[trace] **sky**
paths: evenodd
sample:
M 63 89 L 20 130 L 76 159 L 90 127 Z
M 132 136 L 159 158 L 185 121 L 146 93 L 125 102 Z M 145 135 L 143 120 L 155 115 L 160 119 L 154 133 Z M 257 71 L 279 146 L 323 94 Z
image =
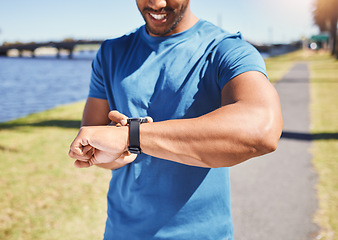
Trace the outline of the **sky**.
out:
M 33 42 L 58 41 L 66 38 L 96 40 L 100 40 L 117 37 L 129 32 L 144 24 L 143 20 L 136 6 L 136 0 L 60 0 L 56 1 L 36 0 L 0 0 L 0 46 L 4 41 L 11 42 Z M 281 43 L 288 43 L 299 40 L 303 37 L 309 37 L 314 34 L 318 33 L 318 28 L 314 26 L 312 18 L 313 0 L 191 0 L 191 9 L 197 17 L 211 22 L 232 33 L 241 32 L 244 39 L 256 44 Z

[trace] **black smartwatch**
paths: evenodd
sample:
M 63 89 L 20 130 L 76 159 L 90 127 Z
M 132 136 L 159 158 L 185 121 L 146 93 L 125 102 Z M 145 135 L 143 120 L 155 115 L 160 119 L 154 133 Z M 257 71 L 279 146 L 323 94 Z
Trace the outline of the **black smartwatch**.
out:
M 140 124 L 142 123 L 146 123 L 148 122 L 146 118 L 129 118 L 128 117 L 127 122 L 129 125 L 129 143 L 128 150 L 130 153 L 139 154 L 141 153 L 140 142 Z

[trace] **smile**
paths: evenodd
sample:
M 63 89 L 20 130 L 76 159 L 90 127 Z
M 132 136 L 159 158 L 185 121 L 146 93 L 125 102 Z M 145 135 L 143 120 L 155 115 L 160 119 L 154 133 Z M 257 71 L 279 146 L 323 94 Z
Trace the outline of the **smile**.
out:
M 149 13 L 150 16 L 156 20 L 164 20 L 166 18 L 167 14 L 159 14 Z

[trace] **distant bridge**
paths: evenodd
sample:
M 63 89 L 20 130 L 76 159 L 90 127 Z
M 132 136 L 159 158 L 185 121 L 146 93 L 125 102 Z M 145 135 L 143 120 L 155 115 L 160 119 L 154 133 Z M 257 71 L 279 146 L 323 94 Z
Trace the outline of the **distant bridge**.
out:
M 0 56 L 8 56 L 8 51 L 15 49 L 19 51 L 19 56 L 22 56 L 23 51 L 28 51 L 32 52 L 32 57 L 35 57 L 34 51 L 39 48 L 44 47 L 52 47 L 57 49 L 57 58 L 60 58 L 60 50 L 67 50 L 69 54 L 67 58 L 72 58 L 74 49 L 77 45 L 100 44 L 104 41 L 100 40 L 95 40 L 91 41 L 81 40 L 76 41 L 66 40 L 68 41 L 56 42 L 35 43 L 31 43 L 21 44 L 22 43 L 14 44 L 8 44 L 0 46 Z M 297 42 L 292 44 L 285 44 L 263 45 L 257 45 L 253 44 L 254 48 L 255 46 L 259 52 L 264 53 L 268 53 L 272 56 L 286 53 L 301 48 L 301 42 Z
M 38 48 L 45 47 L 52 47 L 57 49 L 58 50 L 57 55 L 58 59 L 60 56 L 60 51 L 63 50 L 67 50 L 69 53 L 68 58 L 72 58 L 73 54 L 73 51 L 76 45 L 95 44 L 100 44 L 103 42 L 100 40 L 87 41 L 83 40 L 80 40 L 76 41 L 69 41 L 55 42 L 35 43 L 9 44 L 0 46 L 0 56 L 8 56 L 8 51 L 15 49 L 19 51 L 19 55 L 21 58 L 23 51 L 28 51 L 32 52 L 32 57 L 35 57 L 34 51 Z

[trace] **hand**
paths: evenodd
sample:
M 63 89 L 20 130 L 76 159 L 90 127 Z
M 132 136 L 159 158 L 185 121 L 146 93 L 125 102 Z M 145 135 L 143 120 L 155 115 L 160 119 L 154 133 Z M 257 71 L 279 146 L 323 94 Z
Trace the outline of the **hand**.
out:
M 86 167 L 91 166 L 97 164 L 105 163 L 109 163 L 114 161 L 121 157 L 127 150 L 128 142 L 128 127 L 97 126 L 91 126 L 89 127 L 82 127 L 70 147 L 69 156 L 72 158 L 76 159 L 75 166 L 80 167 Z M 83 163 L 79 162 L 82 161 Z
M 128 151 L 126 151 L 117 159 L 112 162 L 108 163 L 106 163 L 94 164 L 102 168 L 114 170 L 122 167 L 132 162 L 136 159 L 137 155 L 136 154 L 132 154 Z M 111 126 L 115 126 L 117 127 L 126 126 L 128 117 L 122 114 L 115 110 L 110 112 L 109 112 L 108 116 L 111 121 L 112 122 L 108 125 Z M 96 157 L 100 159 L 103 158 L 107 159 L 112 157 L 109 153 L 101 151 L 96 149 L 93 153 Z M 95 165 L 90 161 L 76 161 L 75 164 L 76 167 L 81 168 L 89 167 L 93 165 Z
M 116 111 L 110 111 L 109 116 L 112 126 L 105 126 L 85 127 L 81 128 L 78 135 L 73 142 L 70 148 L 69 155 L 72 158 L 77 159 L 74 164 L 76 167 L 81 168 L 89 167 L 93 165 L 97 165 L 105 168 L 116 169 L 121 167 L 135 160 L 137 154 L 131 154 L 127 151 L 128 137 L 128 129 L 122 126 L 127 126 L 127 117 L 124 115 Z M 148 122 L 153 122 L 152 118 L 148 117 L 147 116 Z

